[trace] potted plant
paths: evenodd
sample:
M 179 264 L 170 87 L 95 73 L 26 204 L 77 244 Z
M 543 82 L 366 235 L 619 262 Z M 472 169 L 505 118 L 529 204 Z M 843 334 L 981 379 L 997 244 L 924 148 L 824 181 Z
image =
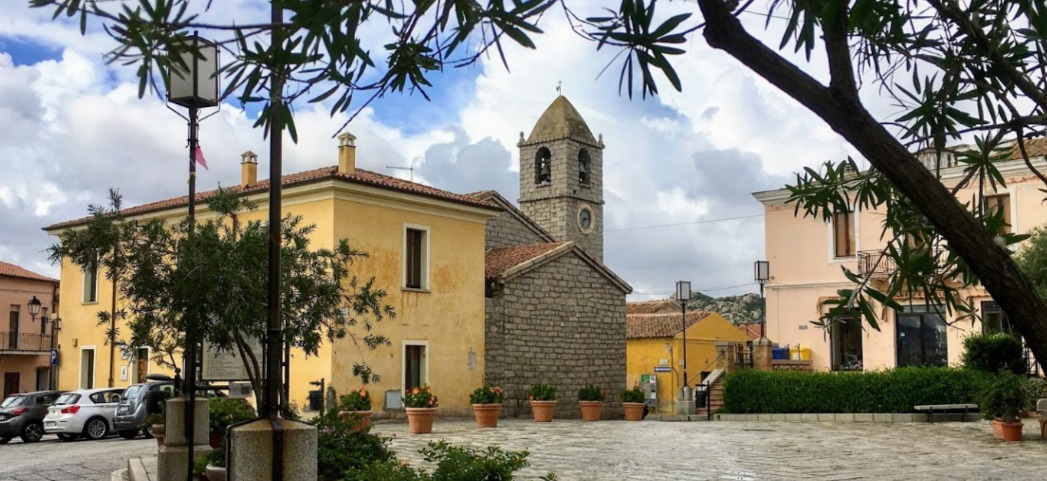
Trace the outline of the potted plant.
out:
M 642 421 L 645 402 L 645 395 L 639 386 L 635 386 L 631 389 L 622 390 L 622 398 L 624 415 L 626 421 Z
M 578 392 L 578 397 L 583 421 L 598 421 L 601 415 L 604 398 L 603 388 L 594 384 L 590 384 L 582 387 Z
M 554 414 L 557 401 L 555 396 L 556 388 L 552 386 L 543 384 L 536 384 L 531 387 L 528 392 L 528 396 L 532 412 L 532 416 L 535 422 L 551 422 Z
M 354 432 L 369 428 L 371 424 L 372 406 L 372 400 L 365 386 L 355 390 L 351 390 L 346 394 L 340 396 L 338 408 L 341 416 L 344 420 L 351 421 L 355 421 Z
M 254 410 L 245 400 L 236 398 L 223 398 L 218 397 L 210 399 L 209 416 L 209 445 L 216 450 L 223 446 L 227 432 L 229 426 L 255 418 Z
M 164 405 L 161 403 L 161 412 L 148 414 L 143 420 L 143 424 L 149 431 L 156 440 L 158 447 L 162 447 L 164 445 L 165 433 L 165 422 Z
M 470 402 L 472 405 L 477 426 L 481 428 L 496 427 L 498 419 L 501 413 L 502 402 L 504 398 L 504 392 L 502 388 L 497 386 L 491 386 L 485 385 L 475 390 L 470 396 Z
M 434 419 L 438 404 L 437 397 L 433 394 L 430 384 L 425 385 L 408 390 L 404 396 L 403 401 L 408 420 L 410 433 L 415 434 L 422 434 L 431 433 Z
M 207 461 L 205 471 L 208 481 L 226 481 L 227 477 L 225 448 L 223 446 L 208 453 L 206 457 Z
M 993 420 L 993 432 L 995 437 L 1008 441 L 1022 441 L 1022 424 L 1019 414 L 1026 402 L 1026 392 L 1023 388 L 1021 376 L 1007 371 L 1000 371 L 986 382 L 979 395 L 979 404 L 985 418 Z

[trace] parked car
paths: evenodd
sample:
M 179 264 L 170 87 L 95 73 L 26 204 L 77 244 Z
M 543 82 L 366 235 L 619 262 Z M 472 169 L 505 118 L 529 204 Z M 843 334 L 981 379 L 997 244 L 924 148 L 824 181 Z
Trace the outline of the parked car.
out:
M 64 441 L 74 440 L 81 436 L 94 440 L 101 439 L 113 431 L 113 417 L 122 395 L 123 389 L 104 388 L 72 391 L 62 394 L 49 409 L 48 413 L 44 419 L 44 431 L 49 434 L 57 434 L 59 438 Z
M 170 377 L 160 374 L 147 376 L 147 382 L 129 386 L 123 393 L 121 401 L 117 406 L 113 418 L 113 424 L 117 432 L 126 439 L 133 439 L 141 433 L 148 438 L 153 437 L 152 430 L 152 425 L 146 425 L 145 420 L 148 415 L 161 412 L 161 407 L 166 400 L 173 396 L 175 391 L 175 382 Z M 222 397 L 226 395 L 216 389 L 206 389 L 199 394 L 208 397 Z
M 0 402 L 0 444 L 7 444 L 13 437 L 18 436 L 26 443 L 38 442 L 44 436 L 43 419 L 47 413 L 47 409 L 60 395 L 62 391 L 39 391 L 12 395 Z

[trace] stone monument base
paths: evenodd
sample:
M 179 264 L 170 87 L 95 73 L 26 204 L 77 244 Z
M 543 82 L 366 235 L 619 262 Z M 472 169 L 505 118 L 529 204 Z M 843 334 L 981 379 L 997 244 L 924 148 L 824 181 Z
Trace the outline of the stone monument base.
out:
M 272 479 L 273 459 L 273 427 L 269 419 L 260 419 L 232 428 L 229 443 L 230 451 L 227 455 L 228 481 L 255 481 Z M 281 430 L 283 470 L 282 479 L 286 481 L 315 481 L 317 477 L 317 465 L 318 433 L 315 427 L 304 423 L 282 419 L 277 419 Z
M 157 476 L 160 481 L 183 481 L 187 479 L 189 467 L 188 461 L 189 449 L 185 431 L 186 423 L 186 414 L 185 409 L 189 400 L 183 397 L 167 400 L 165 411 L 165 444 L 159 449 L 157 464 Z M 195 398 L 194 403 L 194 412 L 193 455 L 197 459 L 213 450 L 209 445 L 209 401 L 205 398 Z

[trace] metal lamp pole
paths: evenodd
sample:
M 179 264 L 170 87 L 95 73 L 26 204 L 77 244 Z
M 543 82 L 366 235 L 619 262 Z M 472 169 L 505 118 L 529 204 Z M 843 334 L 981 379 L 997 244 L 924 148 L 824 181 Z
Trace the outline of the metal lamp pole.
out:
M 56 315 L 52 315 L 50 328 L 51 332 L 51 356 L 56 356 L 56 352 L 55 348 L 57 331 L 61 331 L 61 319 Z M 57 387 L 56 372 L 57 361 L 54 359 L 49 360 L 50 366 L 50 376 L 49 389 L 54 391 Z
M 763 304 L 761 320 L 761 338 L 766 338 L 766 318 L 767 316 L 764 285 L 769 281 L 769 261 L 755 261 L 754 266 L 754 280 L 759 284 L 760 290 L 761 300 Z
M 684 397 L 683 393 L 689 384 L 687 372 L 687 354 L 686 331 L 687 327 L 686 318 L 686 309 L 690 296 L 691 287 L 689 281 L 678 281 L 676 284 L 676 296 L 681 305 L 682 311 L 681 323 L 682 329 L 682 338 L 683 348 L 682 352 L 683 362 L 683 379 L 681 391 L 681 397 Z

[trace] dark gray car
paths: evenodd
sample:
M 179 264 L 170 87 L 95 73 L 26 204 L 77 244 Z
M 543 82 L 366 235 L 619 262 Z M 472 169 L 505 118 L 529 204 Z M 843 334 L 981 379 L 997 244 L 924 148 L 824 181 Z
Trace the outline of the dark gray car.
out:
M 142 432 L 147 438 L 152 438 L 151 425 L 146 425 L 145 420 L 147 415 L 161 412 L 161 404 L 173 395 L 175 388 L 173 380 L 164 380 L 156 379 L 145 383 L 130 385 L 124 392 L 121 400 L 117 407 L 113 420 L 114 427 L 121 436 L 127 439 L 132 439 Z
M 5 444 L 17 435 L 23 442 L 30 443 L 39 441 L 44 434 L 43 419 L 46 415 L 49 407 L 60 395 L 62 391 L 40 391 L 27 393 L 12 394 L 0 402 L 0 444 Z

